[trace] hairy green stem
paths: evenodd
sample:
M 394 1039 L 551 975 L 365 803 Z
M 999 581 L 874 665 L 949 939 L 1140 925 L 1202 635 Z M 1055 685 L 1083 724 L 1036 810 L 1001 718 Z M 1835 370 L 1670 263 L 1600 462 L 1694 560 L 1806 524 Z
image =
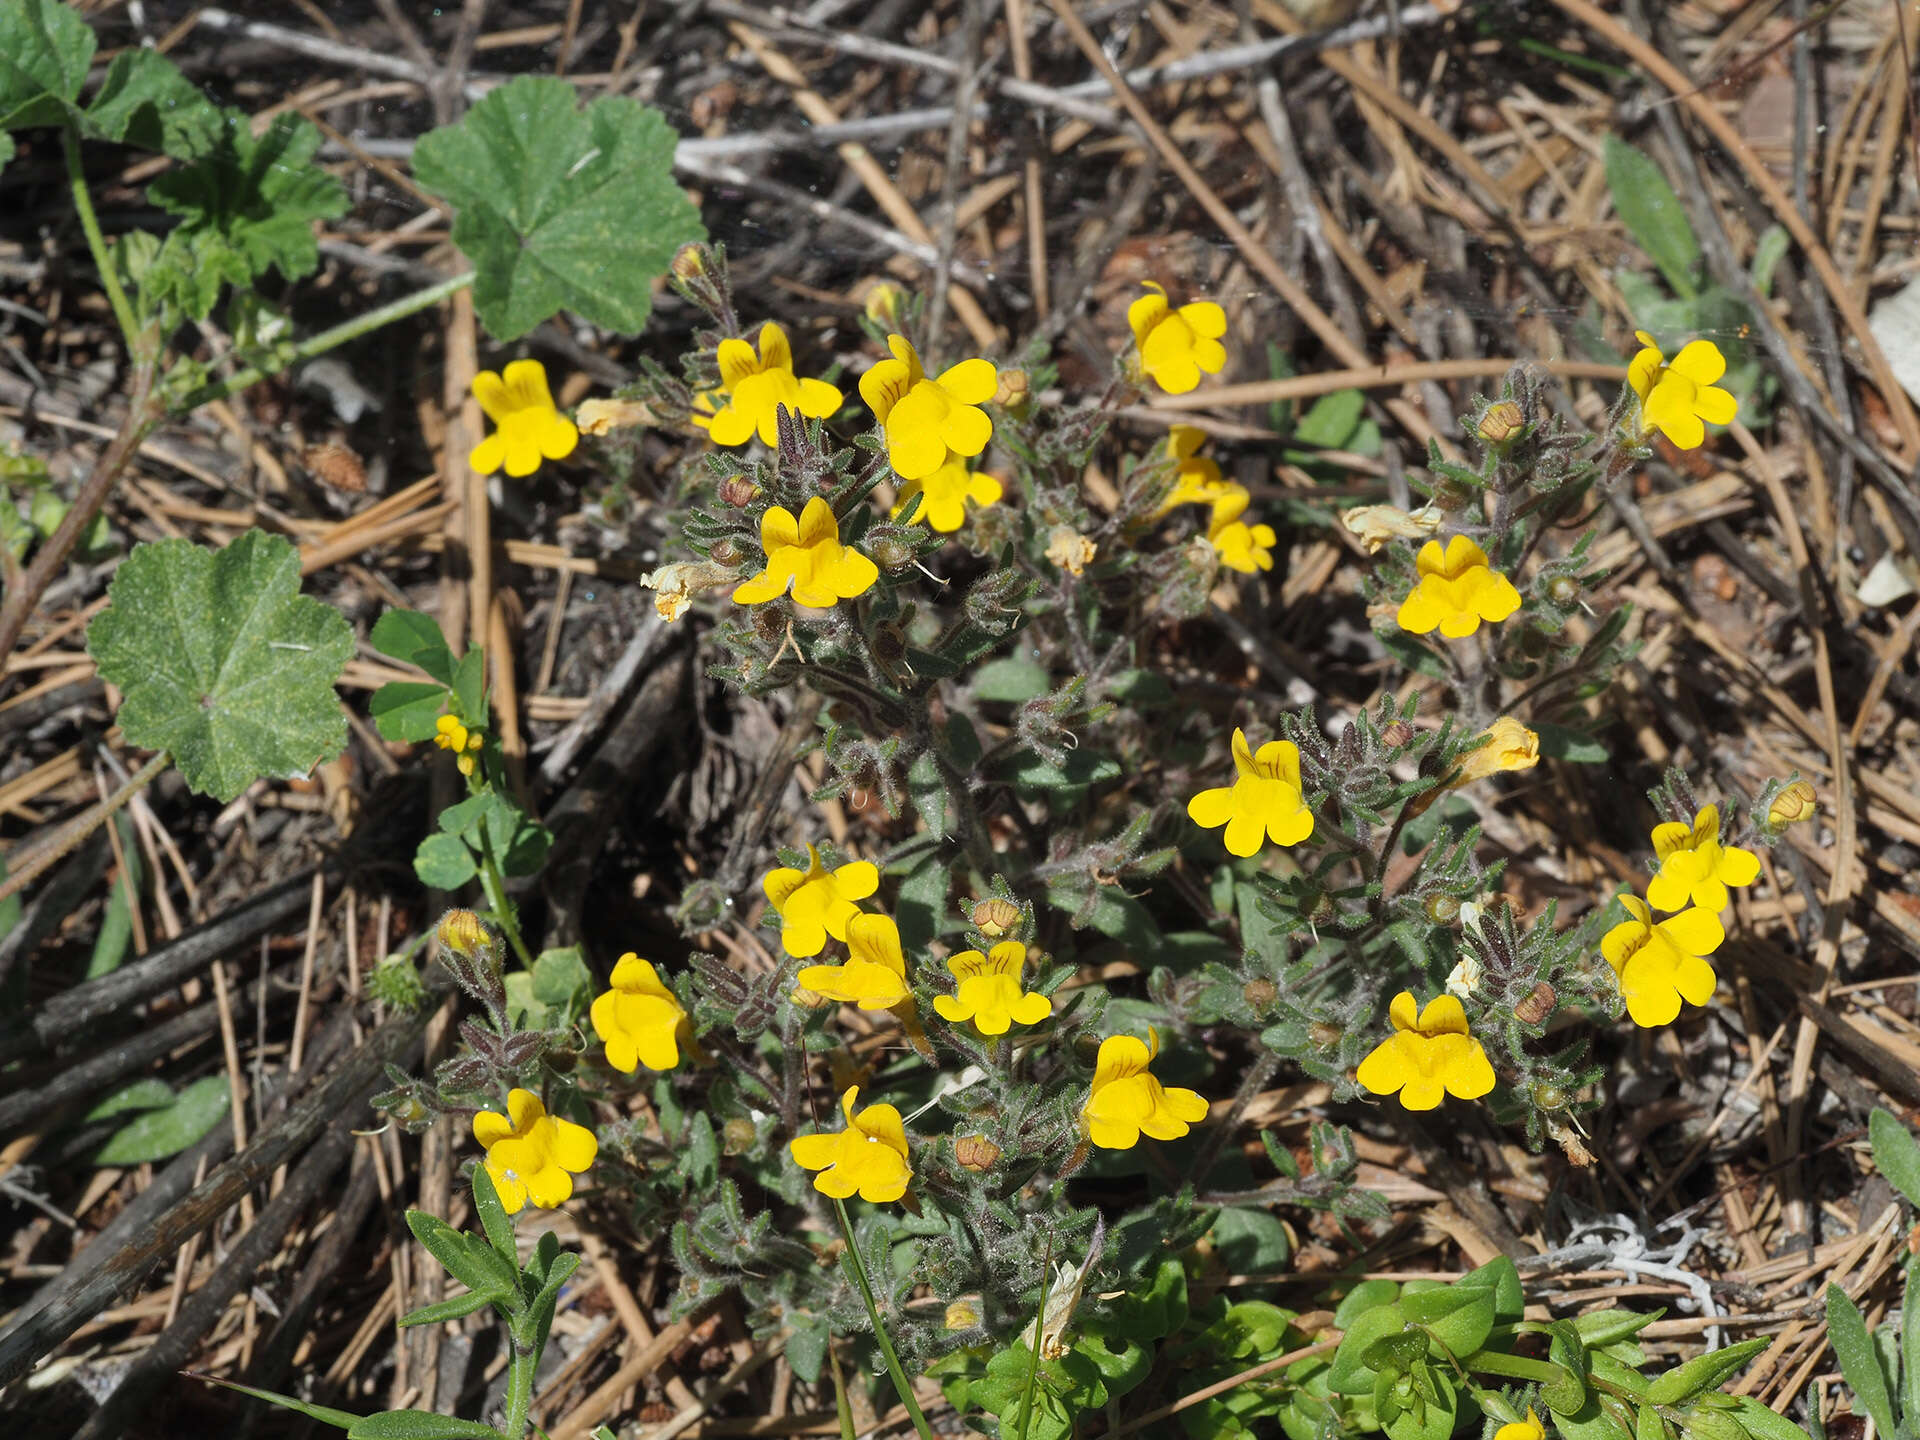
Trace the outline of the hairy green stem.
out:
M 539 1357 L 530 1345 L 523 1348 L 519 1334 L 511 1334 L 510 1339 L 510 1354 L 505 1399 L 506 1409 L 502 1433 L 510 1440 L 524 1440 L 527 1431 L 529 1414 L 534 1389 L 535 1373 Z
M 846 1246 L 846 1255 L 857 1284 L 892 1381 L 921 1440 L 933 1440 L 932 1431 L 902 1366 L 886 1329 L 880 1318 L 868 1277 L 844 1203 L 840 1198 L 834 1196 L 834 1207 Z
M 222 381 L 214 382 L 189 394 L 175 406 L 174 414 L 186 413 L 202 405 L 231 396 L 290 366 L 316 357 L 365 334 L 430 307 L 474 283 L 474 273 L 466 272 L 401 298 L 313 336 L 293 347 L 284 359 L 243 370 Z
M 1040 1294 L 1034 1324 L 1029 1371 L 1021 1413 L 1022 1417 L 1020 1440 L 1027 1440 L 1031 1427 L 1033 1397 L 1040 1363 L 1051 1270 L 1052 1238 L 1050 1234 L 1042 1266 Z
M 141 336 L 132 307 L 121 285 L 99 224 L 84 175 L 78 131 L 70 124 L 62 132 L 67 171 L 73 200 L 88 246 L 100 275 L 101 281 L 128 349 L 130 358 L 152 360 L 152 356 L 138 354 L 144 343 L 157 344 L 157 340 Z
M 30 883 L 58 860 L 68 854 L 157 777 L 172 759 L 168 752 L 160 751 L 116 790 L 65 826 L 0 883 L 0 901 L 7 899 Z

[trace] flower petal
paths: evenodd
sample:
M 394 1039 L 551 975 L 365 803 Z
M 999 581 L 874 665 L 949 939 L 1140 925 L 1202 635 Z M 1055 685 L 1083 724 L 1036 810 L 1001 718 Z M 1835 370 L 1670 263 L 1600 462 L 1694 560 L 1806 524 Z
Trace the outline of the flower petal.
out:
M 1226 825 L 1233 815 L 1232 799 L 1233 791 L 1229 786 L 1202 790 L 1190 800 L 1187 807 L 1190 818 L 1201 827 L 1211 829 Z
M 1265 835 L 1265 825 L 1258 816 L 1238 809 L 1227 824 L 1223 834 L 1223 843 L 1229 852 L 1240 858 L 1249 858 L 1258 853 Z
M 885 360 L 875 364 L 862 375 L 858 387 L 860 395 L 874 415 L 876 422 L 884 425 L 896 405 L 904 398 L 911 388 L 908 367 L 898 360 Z
M 1356 1072 L 1356 1081 L 1369 1093 L 1385 1096 L 1400 1090 L 1415 1073 L 1393 1037 L 1378 1044 L 1361 1063 Z
M 1143 282 L 1149 292 L 1132 302 L 1128 309 L 1127 318 L 1137 346 L 1144 348 L 1147 337 L 1171 311 L 1163 288 L 1153 282 Z
M 824 497 L 816 495 L 808 500 L 798 521 L 796 540 L 786 543 L 796 543 L 803 547 L 811 548 L 825 541 L 838 541 L 837 521 L 831 506 Z
M 1659 927 L 1684 954 L 1702 956 L 1713 953 L 1725 939 L 1725 930 L 1720 920 L 1713 910 L 1696 906 L 1669 917 L 1661 922 Z
M 806 1170 L 824 1170 L 836 1162 L 840 1148 L 840 1137 L 837 1133 L 796 1136 L 789 1143 L 789 1150 L 796 1163 Z
M 472 1121 L 472 1128 L 475 1140 L 484 1148 L 489 1149 L 500 1141 L 512 1135 L 514 1128 L 509 1118 L 496 1112 L 482 1110 L 475 1114 Z
M 506 459 L 506 443 L 500 432 L 495 431 L 470 450 L 468 461 L 470 468 L 477 473 L 484 475 L 491 474 L 500 469 Z
M 937 378 L 937 382 L 959 405 L 980 406 L 992 399 L 998 388 L 998 374 L 995 366 L 985 359 L 971 358 L 960 362 L 950 367 Z
M 1223 309 L 1219 304 L 1209 301 L 1200 301 L 1181 306 L 1177 313 L 1198 337 L 1215 341 L 1226 333 L 1226 317 Z
M 505 383 L 497 372 L 481 371 L 475 375 L 471 385 L 472 394 L 488 418 L 497 424 L 511 411 L 511 406 Z
M 872 862 L 856 861 L 842 866 L 833 872 L 833 882 L 840 896 L 849 901 L 858 901 L 868 898 L 876 892 L 878 887 L 879 871 Z M 844 933 L 836 932 L 836 938 L 844 938 Z
M 552 1153 L 557 1164 L 566 1170 L 578 1173 L 586 1171 L 597 1157 L 598 1141 L 592 1130 L 568 1120 L 555 1118 L 556 1132 Z
M 1740 847 L 1724 847 L 1715 872 L 1716 878 L 1726 886 L 1746 886 L 1752 884 L 1760 873 L 1760 862 L 1757 854 Z
M 840 389 L 830 383 L 816 379 L 804 378 L 799 380 L 799 394 L 798 407 L 802 415 L 811 418 L 826 418 L 836 414 L 843 404 L 843 395 Z
M 512 1121 L 515 1134 L 524 1136 L 537 1121 L 547 1114 L 538 1096 L 523 1088 L 510 1089 L 508 1100 L 508 1114 Z
M 1701 386 L 1713 385 L 1726 371 L 1726 359 L 1710 340 L 1696 339 L 1685 345 L 1670 363 L 1670 370 Z
M 975 405 L 967 404 L 954 407 L 946 417 L 940 431 L 940 437 L 948 449 L 957 455 L 969 457 L 980 454 L 991 440 L 992 424 L 986 413 Z
M 716 356 L 723 389 L 731 391 L 762 368 L 752 347 L 744 340 L 730 337 L 719 342 Z
M 759 362 L 762 368 L 791 371 L 793 367 L 793 358 L 788 338 L 782 327 L 771 321 L 763 323 L 758 339 Z

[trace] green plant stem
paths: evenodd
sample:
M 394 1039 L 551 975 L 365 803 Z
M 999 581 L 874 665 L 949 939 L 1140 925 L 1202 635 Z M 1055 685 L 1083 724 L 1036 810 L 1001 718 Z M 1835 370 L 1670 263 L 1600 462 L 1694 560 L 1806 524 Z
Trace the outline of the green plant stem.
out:
M 161 750 L 115 791 L 69 823 L 19 865 L 0 885 L 0 901 L 7 899 L 30 883 L 58 860 L 68 854 L 126 804 L 170 763 L 171 755 Z
M 496 861 L 486 823 L 483 818 L 480 824 L 482 859 L 480 874 L 489 904 L 521 963 L 528 970 L 532 969 L 534 961 L 519 930 L 516 917 L 506 892 L 504 881 Z
M 137 359 L 142 340 L 132 307 L 120 283 L 96 215 L 85 179 L 77 130 L 69 124 L 62 132 L 67 171 L 74 205 L 105 291 L 131 357 Z
M 174 413 L 183 414 L 211 401 L 223 399 L 295 364 L 313 358 L 365 334 L 430 307 L 474 283 L 474 273 L 467 272 L 428 287 L 313 336 L 293 347 L 282 359 L 256 367 L 249 367 L 222 381 L 209 384 L 189 394 L 175 406 Z
M 506 1409 L 502 1433 L 510 1440 L 523 1440 L 527 1430 L 529 1413 L 534 1389 L 535 1373 L 538 1357 L 530 1346 L 523 1349 L 519 1335 L 510 1337 L 511 1346 L 505 1398 Z
M 1050 1235 L 1043 1260 L 1039 1300 L 1034 1325 L 1029 1369 L 1023 1402 L 1020 1440 L 1027 1440 L 1031 1426 L 1032 1404 L 1041 1354 L 1051 1271 L 1052 1238 Z
M 911 1385 L 904 1372 L 887 1331 L 881 1320 L 851 1223 L 842 1200 L 834 1196 L 834 1206 L 842 1234 L 847 1246 L 846 1255 L 861 1294 L 891 1379 L 921 1440 L 933 1440 L 932 1432 Z

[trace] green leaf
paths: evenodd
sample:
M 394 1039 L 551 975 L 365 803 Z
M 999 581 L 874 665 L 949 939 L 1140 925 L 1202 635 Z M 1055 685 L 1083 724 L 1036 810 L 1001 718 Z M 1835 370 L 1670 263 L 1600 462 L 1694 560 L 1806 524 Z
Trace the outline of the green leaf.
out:
M 179 538 L 137 546 L 111 582 L 108 608 L 89 625 L 87 645 L 102 678 L 124 691 L 118 721 L 129 745 L 169 752 L 190 788 L 226 803 L 260 777 L 301 777 L 345 747 L 346 723 L 333 687 L 353 649 L 353 632 L 336 610 L 300 594 L 299 552 L 283 538 L 251 530 L 216 554 Z
M 209 153 L 217 144 L 223 128 L 222 111 L 180 72 L 171 60 L 153 49 L 131 48 L 114 57 L 101 86 L 83 115 L 84 130 L 92 137 L 164 153 L 188 162 Z
M 1574 763 L 1591 764 L 1604 764 L 1610 761 L 1610 751 L 1603 743 L 1579 731 L 1548 722 L 1536 721 L 1530 725 L 1539 738 L 1539 747 L 1542 755 Z
M 121 838 L 121 852 L 125 863 L 110 894 L 85 974 L 87 979 L 94 979 L 118 969 L 123 964 L 132 943 L 134 908 L 144 881 L 144 864 L 131 820 L 122 812 L 112 820 Z
M 105 1166 L 126 1166 L 168 1158 L 194 1145 L 226 1117 L 231 1105 L 231 1093 L 225 1073 L 207 1076 L 186 1087 L 164 1107 L 151 1110 L 117 1131 L 94 1156 L 94 1164 Z
M 1243 1208 L 1226 1208 L 1219 1213 L 1210 1232 L 1215 1250 L 1230 1270 L 1237 1274 L 1273 1274 L 1286 1268 L 1291 1252 L 1287 1229 L 1278 1217 L 1266 1211 Z
M 1460 1287 L 1486 1289 L 1493 1292 L 1496 1320 L 1513 1322 L 1521 1319 L 1525 1306 L 1524 1290 L 1516 1267 L 1511 1258 L 1501 1255 L 1467 1273 L 1454 1283 Z
M 499 1255 L 484 1241 L 456 1230 L 438 1218 L 418 1210 L 408 1210 L 404 1217 L 415 1238 L 461 1283 L 493 1300 L 508 1301 L 517 1307 L 520 1300 L 517 1268 Z
M 1408 1322 L 1424 1327 L 1446 1351 L 1457 1357 L 1464 1357 L 1479 1349 L 1491 1333 L 1494 1322 L 1494 1294 L 1490 1288 L 1471 1288 L 1458 1284 L 1439 1290 L 1403 1295 L 1399 1304 Z
M 419 1308 L 400 1318 L 396 1323 L 401 1328 L 438 1323 L 460 1319 L 492 1303 L 489 1296 L 483 1293 L 469 1290 L 449 1299 Z
M 1903 1412 L 1910 1432 L 1920 1432 L 1920 1255 L 1909 1255 L 1903 1282 L 1904 1294 L 1900 1337 L 1902 1350 L 1900 1367 Z
M 1377 1377 L 1365 1358 L 1368 1351 L 1377 1341 L 1402 1334 L 1405 1328 L 1405 1318 L 1399 1302 L 1369 1308 L 1361 1313 L 1347 1329 L 1335 1354 L 1328 1382 L 1331 1391 L 1338 1394 L 1363 1395 L 1373 1391 Z
M 379 1413 L 356 1420 L 348 1430 L 348 1440 L 500 1440 L 501 1432 L 484 1424 L 429 1412 L 406 1410 L 397 1410 Z
M 785 1343 L 785 1356 L 796 1377 L 809 1384 L 817 1383 L 824 1367 L 831 1336 L 829 1327 L 824 1317 L 798 1311 L 789 1311 L 785 1319 L 791 1328 Z
M 508 797 L 490 789 L 442 811 L 438 824 L 444 833 L 459 836 L 477 856 L 481 851 L 483 826 L 496 861 L 507 876 L 537 874 L 551 845 L 551 832 L 530 818 Z
M 477 647 L 464 654 L 455 665 L 451 683 L 457 708 L 462 719 L 469 725 L 484 726 L 488 718 L 485 691 L 486 658 L 483 650 Z
M 226 1380 L 210 1375 L 185 1372 L 207 1383 L 265 1401 L 276 1406 L 343 1429 L 349 1428 L 363 1418 L 352 1413 L 317 1405 L 292 1397 Z
M 399 661 L 416 666 L 447 688 L 453 687 L 455 659 L 437 621 L 424 613 L 401 609 L 385 611 L 372 628 L 368 639 L 376 650 Z
M 1443 661 L 1426 645 L 1410 634 L 1396 629 L 1389 630 L 1375 629 L 1376 636 L 1384 649 L 1405 667 L 1431 678 L 1446 679 L 1447 671 Z
M 458 124 L 434 130 L 419 140 L 412 159 L 416 180 L 456 210 L 453 238 L 475 267 L 474 300 L 479 317 L 499 340 L 515 339 L 564 308 L 616 332 L 638 333 L 651 311 L 650 282 L 665 273 L 679 246 L 705 237 L 696 209 L 671 179 L 677 136 L 659 113 L 624 97 L 602 97 L 580 111 L 573 85 L 555 78 L 524 76 L 489 93 Z
M 1597 1348 L 1628 1340 L 1659 1317 L 1662 1312 L 1635 1312 L 1619 1309 L 1609 1309 L 1573 1317 L 1572 1322 L 1581 1339 L 1586 1345 Z
M 1858 1403 L 1873 1421 L 1879 1434 L 1890 1437 L 1896 1434 L 1888 1385 L 1872 1340 L 1860 1311 L 1840 1287 L 1830 1284 L 1826 1292 L 1826 1308 L 1830 1340 L 1842 1372 Z
M 948 914 L 948 903 L 951 886 L 951 868 L 936 849 L 929 853 L 900 883 L 894 909 L 903 945 L 910 954 L 922 949 L 935 937 Z
M 1738 1396 L 1736 1400 L 1735 1418 L 1752 1440 L 1807 1440 L 1807 1432 L 1794 1423 L 1751 1396 Z
M 1068 752 L 1063 765 L 1056 765 L 1031 749 L 1017 752 L 1003 769 L 1023 798 L 1034 799 L 1049 795 L 1062 806 L 1077 803 L 1092 785 L 1119 778 L 1123 768 L 1112 756 L 1086 748 Z
M 148 188 L 149 198 L 182 220 L 168 244 L 182 247 L 176 258 L 192 257 L 190 277 L 168 270 L 170 297 L 194 319 L 205 319 L 222 282 L 243 288 L 272 268 L 289 280 L 299 280 L 316 268 L 319 257 L 313 222 L 340 217 L 349 205 L 339 181 L 312 162 L 322 140 L 319 131 L 301 115 L 282 112 L 257 139 L 244 113 L 223 111 L 222 128 L 201 158 L 158 177 Z
M 1021 654 L 989 661 L 976 671 L 972 688 L 975 700 L 1020 703 L 1048 693 L 1052 687 L 1052 680 L 1046 669 L 1030 656 Z
M 1365 399 L 1364 393 L 1356 388 L 1331 392 L 1323 396 L 1302 416 L 1292 438 L 1319 448 L 1342 449 L 1353 435 L 1364 411 Z
M 1693 273 L 1701 258 L 1699 247 L 1682 204 L 1658 166 L 1649 157 L 1611 133 L 1605 139 L 1605 167 L 1610 194 L 1617 213 L 1677 294 L 1690 300 L 1697 294 Z
M 1875 1109 L 1869 1116 L 1869 1133 L 1873 1156 L 1882 1175 L 1913 1204 L 1920 1207 L 1920 1144 L 1898 1118 L 1884 1109 Z
M 1399 1296 L 1400 1288 L 1397 1282 L 1383 1279 L 1361 1281 L 1340 1300 L 1335 1312 L 1335 1325 L 1343 1331 L 1350 1330 L 1361 1316 L 1369 1310 L 1393 1304 Z
M 433 738 L 437 733 L 437 722 L 446 707 L 449 691 L 439 683 L 406 681 L 388 683 L 375 692 L 369 703 L 369 711 L 381 736 L 392 741 L 417 742 Z
M 1645 1398 L 1654 1405 L 1672 1405 L 1718 1389 L 1771 1343 L 1767 1338 L 1759 1337 L 1710 1352 L 1666 1372 L 1651 1382 Z
M 1750 266 L 1750 276 L 1755 289 L 1763 296 L 1770 295 L 1774 271 L 1788 252 L 1791 243 L 1789 234 L 1783 226 L 1776 224 L 1770 226 L 1757 238 Z
M 459 837 L 442 833 L 428 836 L 418 846 L 414 859 L 414 870 L 422 883 L 433 889 L 449 891 L 456 890 L 477 876 L 478 870 L 473 854 Z
M 134 1081 L 97 1103 L 83 1116 L 83 1123 L 93 1123 L 130 1110 L 150 1110 L 171 1104 L 175 1094 L 164 1081 L 154 1077 L 145 1077 Z
M 70 6 L 49 0 L 4 0 L 0 5 L 0 131 L 63 125 L 69 120 L 72 104 L 84 84 L 96 46 L 95 36 L 83 18 Z
M 476 1214 L 480 1220 L 487 1239 L 497 1254 L 508 1264 L 517 1268 L 519 1263 L 512 1218 L 506 1212 L 490 1173 L 483 1164 L 472 1170 L 471 1186 Z
M 592 985 L 592 976 L 578 946 L 544 950 L 536 959 L 532 968 L 534 997 L 542 1003 L 551 1006 L 566 1006 L 584 989 Z

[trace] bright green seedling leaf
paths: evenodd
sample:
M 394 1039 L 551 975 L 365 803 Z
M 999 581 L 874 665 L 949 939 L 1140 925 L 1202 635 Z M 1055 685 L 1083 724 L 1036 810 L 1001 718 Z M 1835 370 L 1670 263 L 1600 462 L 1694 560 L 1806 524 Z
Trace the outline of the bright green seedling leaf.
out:
M 1221 1211 L 1211 1231 L 1215 1251 L 1235 1274 L 1272 1275 L 1285 1269 L 1291 1255 L 1291 1246 L 1285 1225 L 1274 1215 L 1266 1211 L 1243 1208 L 1228 1208 Z
M 480 318 L 499 340 L 513 340 L 565 308 L 616 332 L 638 333 L 651 311 L 650 287 L 682 245 L 705 237 L 697 211 L 671 178 L 677 136 L 658 112 L 623 97 L 602 97 L 581 111 L 572 84 L 557 79 L 527 76 L 492 91 L 457 124 L 432 131 L 418 142 L 412 159 L 415 178 L 456 210 L 453 238 L 475 267 L 474 300 Z
M 1408 1321 L 1425 1328 L 1438 1343 L 1456 1357 L 1463 1357 L 1480 1348 L 1491 1333 L 1494 1322 L 1494 1295 L 1491 1289 L 1470 1289 L 1461 1284 L 1446 1289 L 1403 1296 L 1399 1304 Z
M 226 803 L 260 777 L 298 778 L 345 747 L 346 723 L 333 687 L 353 649 L 353 632 L 336 610 L 300 594 L 299 552 L 283 538 L 252 530 L 216 554 L 178 538 L 137 546 L 111 582 L 108 607 L 88 628 L 88 647 L 102 677 L 124 692 L 118 720 L 129 745 L 169 752 L 191 789 Z
M 149 197 L 182 221 L 167 243 L 180 262 L 155 275 L 155 284 L 195 319 L 205 319 L 222 283 L 242 287 L 275 268 L 288 280 L 299 280 L 317 267 L 319 257 L 313 222 L 342 216 L 349 202 L 338 180 L 312 162 L 322 140 L 318 130 L 305 117 L 284 113 L 275 118 L 264 133 L 255 139 L 245 114 L 224 111 L 222 128 L 202 157 L 159 177 L 148 188 Z
M 1649 157 L 1611 133 L 1605 139 L 1605 167 L 1611 199 L 1622 220 L 1677 294 L 1690 300 L 1697 292 L 1693 274 L 1702 256 L 1684 208 L 1662 171 Z
M 1645 1398 L 1653 1405 L 1672 1405 L 1715 1390 L 1740 1371 L 1756 1355 L 1768 1347 L 1769 1340 L 1761 1337 L 1709 1352 L 1662 1374 L 1649 1385 Z
M 83 1118 L 83 1123 L 93 1123 L 127 1111 L 146 1111 L 170 1104 L 174 1098 L 174 1093 L 166 1083 L 154 1077 L 145 1077 L 129 1084 L 97 1103 Z
M 422 612 L 396 609 L 383 613 L 370 631 L 369 640 L 376 650 L 395 659 L 418 667 L 447 689 L 454 686 L 455 659 L 437 621 Z
M 448 891 L 456 890 L 479 874 L 473 853 L 457 835 L 437 834 L 426 837 L 418 846 L 414 859 L 414 868 L 419 879 L 430 888 Z
M 348 1430 L 348 1440 L 500 1440 L 500 1431 L 480 1423 L 424 1411 L 395 1410 L 357 1419 Z
M 369 711 L 381 736 L 388 740 L 413 743 L 432 739 L 437 733 L 437 720 L 446 711 L 449 691 L 439 683 L 403 681 L 385 684 L 370 698 Z
M 1869 1116 L 1869 1136 L 1875 1161 L 1883 1176 L 1913 1204 L 1920 1207 L 1920 1144 L 1898 1118 L 1884 1109 L 1876 1109 Z
M 188 1086 L 163 1107 L 151 1110 L 117 1131 L 94 1156 L 94 1163 L 104 1166 L 127 1166 L 169 1158 L 197 1143 L 227 1116 L 231 1102 L 229 1083 L 225 1074 L 210 1075 Z
M 1840 1287 L 1829 1284 L 1826 1293 L 1826 1307 L 1830 1340 L 1842 1372 L 1858 1403 L 1873 1421 L 1881 1436 L 1895 1436 L 1891 1395 L 1874 1343 L 1859 1309 Z
M 445 809 L 438 818 L 441 831 L 460 838 L 476 855 L 481 853 L 483 823 L 488 844 L 506 876 L 531 875 L 539 870 L 551 845 L 551 832 L 525 814 L 513 801 L 498 793 L 489 790 Z
M 49 0 L 0 0 L 0 132 L 65 124 L 73 105 L 87 76 L 97 41 L 84 19 L 70 6 Z

